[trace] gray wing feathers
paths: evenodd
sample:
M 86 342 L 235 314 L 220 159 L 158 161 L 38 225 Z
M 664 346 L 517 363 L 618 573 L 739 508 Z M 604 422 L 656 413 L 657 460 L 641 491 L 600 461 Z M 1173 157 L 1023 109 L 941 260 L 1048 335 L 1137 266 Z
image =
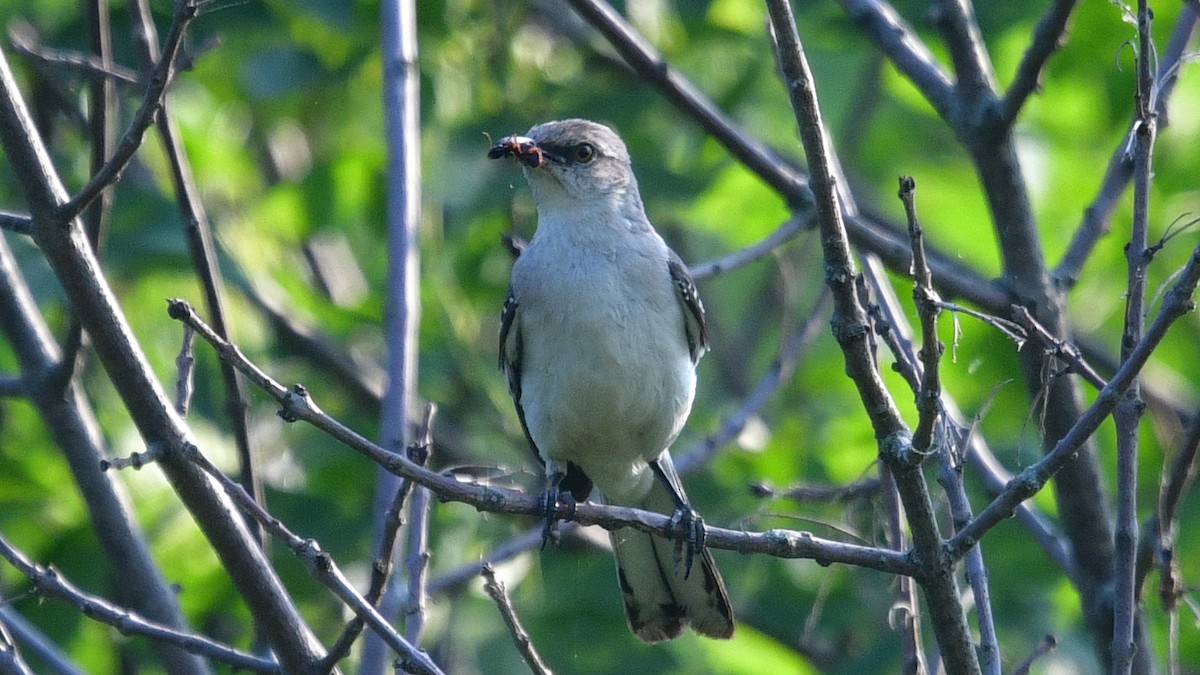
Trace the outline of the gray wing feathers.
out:
M 685 337 L 693 363 L 698 362 L 700 358 L 709 348 L 704 309 L 694 282 L 685 264 L 674 251 L 669 251 L 668 270 L 684 315 L 685 323 Z

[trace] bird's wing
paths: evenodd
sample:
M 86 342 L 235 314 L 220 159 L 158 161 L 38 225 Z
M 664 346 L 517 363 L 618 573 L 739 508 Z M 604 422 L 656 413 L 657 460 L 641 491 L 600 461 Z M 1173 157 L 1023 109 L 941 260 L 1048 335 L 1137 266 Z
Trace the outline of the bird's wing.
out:
M 668 269 L 677 297 L 684 313 L 685 337 L 693 363 L 697 363 L 702 355 L 709 349 L 709 344 L 704 309 L 694 282 L 686 265 L 673 250 L 669 250 Z
M 519 303 L 513 290 L 510 285 L 502 310 L 499 337 L 499 366 L 507 378 L 509 391 L 514 403 L 518 418 L 532 454 L 544 467 L 545 461 L 529 430 L 522 403 L 522 376 L 523 344 L 520 323 L 517 319 L 519 311 Z M 589 477 L 574 463 L 568 461 L 566 474 L 560 484 L 560 489 L 569 493 L 579 501 L 584 501 L 592 490 L 592 483 Z

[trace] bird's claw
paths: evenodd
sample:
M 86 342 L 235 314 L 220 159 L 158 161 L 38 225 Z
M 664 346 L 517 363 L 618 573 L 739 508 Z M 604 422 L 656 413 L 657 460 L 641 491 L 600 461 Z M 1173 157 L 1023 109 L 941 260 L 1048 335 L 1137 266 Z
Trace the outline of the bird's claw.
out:
M 678 508 L 673 512 L 670 522 L 675 541 L 674 554 L 674 561 L 677 567 L 682 563 L 684 567 L 684 579 L 688 579 L 697 552 L 703 550 L 706 544 L 706 530 L 703 519 L 695 510 L 685 506 Z
M 560 507 L 566 507 L 566 515 L 560 519 L 571 520 L 575 517 L 577 502 L 569 492 L 559 492 L 558 487 L 550 487 L 545 490 L 539 499 L 539 507 L 545 522 L 542 539 L 542 549 L 546 546 L 547 542 L 551 542 L 557 546 L 560 540 L 560 531 L 558 525 L 560 518 L 558 514 Z

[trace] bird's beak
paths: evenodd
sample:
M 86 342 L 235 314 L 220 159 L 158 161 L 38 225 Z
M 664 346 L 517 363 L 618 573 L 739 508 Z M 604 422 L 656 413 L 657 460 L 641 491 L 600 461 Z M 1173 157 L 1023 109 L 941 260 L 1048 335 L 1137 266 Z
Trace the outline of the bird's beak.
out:
M 511 135 L 502 139 L 489 150 L 488 155 L 489 159 L 498 159 L 512 157 L 529 168 L 540 168 L 557 158 L 543 150 L 532 138 L 516 135 Z

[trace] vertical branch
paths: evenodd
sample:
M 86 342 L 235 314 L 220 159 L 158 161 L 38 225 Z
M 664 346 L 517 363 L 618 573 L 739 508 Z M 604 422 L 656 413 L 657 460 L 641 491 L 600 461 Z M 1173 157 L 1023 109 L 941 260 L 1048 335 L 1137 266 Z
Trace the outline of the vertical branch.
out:
M 940 313 L 940 299 L 932 285 L 932 279 L 925 253 L 923 231 L 916 216 L 914 192 L 915 182 L 912 177 L 900 177 L 899 196 L 905 209 L 913 255 L 912 269 L 915 282 L 913 297 L 920 318 L 922 337 L 922 346 L 917 355 L 921 363 L 922 376 L 920 390 L 917 394 L 918 423 L 913 438 L 913 450 L 918 453 L 928 453 L 933 443 L 934 430 L 940 416 L 941 385 L 939 364 L 944 348 L 938 336 L 937 318 Z
M 839 204 L 824 127 L 811 74 L 787 0 L 768 0 L 767 4 L 777 43 L 776 52 L 794 110 L 811 173 L 811 185 L 816 202 L 826 271 L 826 282 L 834 295 L 833 333 L 843 352 L 847 374 L 853 380 L 875 432 L 881 460 L 888 464 L 895 478 L 912 531 L 920 572 L 919 577 L 931 609 L 931 623 L 949 673 L 979 674 L 980 669 L 953 571 L 954 565 L 943 554 L 942 542 L 927 485 L 920 470 L 920 456 L 912 452 L 911 433 L 904 423 L 875 366 L 867 339 L 866 315 L 855 292 L 856 273 Z
M 427 591 L 428 565 L 430 557 L 428 546 L 428 528 L 432 508 L 431 491 L 423 486 L 417 486 L 414 491 L 411 507 L 412 521 L 407 538 L 408 558 L 408 598 L 405 623 L 406 638 L 414 645 L 419 645 L 421 634 L 424 628 Z M 432 426 L 436 408 L 433 403 L 426 403 L 419 439 L 407 448 L 408 459 L 421 466 L 427 465 L 432 448 Z
M 384 67 L 384 109 L 388 155 L 386 187 L 387 198 L 388 270 L 385 334 L 388 346 L 388 385 L 384 396 L 381 445 L 390 450 L 408 447 L 411 433 L 409 421 L 417 396 L 418 330 L 420 310 L 419 285 L 419 229 L 421 214 L 421 199 L 418 48 L 417 41 L 415 0 L 384 0 L 381 9 L 382 48 Z M 381 531 L 381 521 L 390 497 L 398 488 L 398 478 L 380 470 L 377 481 L 375 506 L 376 532 Z M 372 634 L 367 636 L 362 659 L 361 673 L 382 673 L 384 668 L 384 653 L 381 642 Z M 385 599 L 382 607 L 385 613 L 396 605 Z
M 901 619 L 903 624 L 902 633 L 903 657 L 902 672 L 906 675 L 924 675 L 928 672 L 921 634 L 920 602 L 917 581 L 911 577 L 901 577 L 897 579 L 900 588 L 899 593 L 900 598 L 896 608 L 904 613 Z M 894 477 L 886 464 L 880 462 L 879 467 L 881 492 L 883 496 L 886 516 L 886 531 L 889 546 L 895 550 L 907 550 L 909 543 L 905 534 L 903 524 L 904 513 Z
M 912 272 L 915 281 L 913 297 L 920 321 L 922 342 L 917 357 L 921 365 L 921 382 L 916 401 L 919 418 L 913 441 L 914 453 L 930 453 L 939 421 L 944 419 L 939 363 L 945 348 L 937 335 L 941 301 L 934 289 L 925 251 L 923 231 L 916 214 L 914 178 L 901 176 L 898 195 L 904 207 L 913 254 Z M 966 559 L 967 576 L 975 599 L 981 641 L 980 668 L 989 675 L 1000 675 L 1000 653 L 990 601 L 988 578 L 980 546 L 975 546 Z M 962 480 L 960 451 L 944 433 L 938 454 L 941 464 L 938 480 L 947 494 L 956 531 L 966 525 L 973 516 Z
M 1112 653 L 1112 673 L 1122 675 L 1132 672 L 1136 645 L 1134 641 L 1137 610 L 1135 583 L 1138 530 L 1136 493 L 1137 489 L 1138 435 L 1144 404 L 1140 389 L 1140 378 L 1134 378 L 1113 413 L 1117 431 L 1117 517 L 1115 535 L 1116 553 L 1114 571 L 1115 590 Z M 1151 15 L 1147 0 L 1138 0 L 1138 54 L 1134 164 L 1134 208 L 1131 238 L 1126 250 L 1128 267 L 1125 321 L 1121 347 L 1122 360 L 1126 359 L 1143 335 L 1145 323 L 1145 277 L 1149 259 L 1147 254 L 1150 180 L 1157 119 L 1153 94 L 1153 46 L 1150 33 Z

